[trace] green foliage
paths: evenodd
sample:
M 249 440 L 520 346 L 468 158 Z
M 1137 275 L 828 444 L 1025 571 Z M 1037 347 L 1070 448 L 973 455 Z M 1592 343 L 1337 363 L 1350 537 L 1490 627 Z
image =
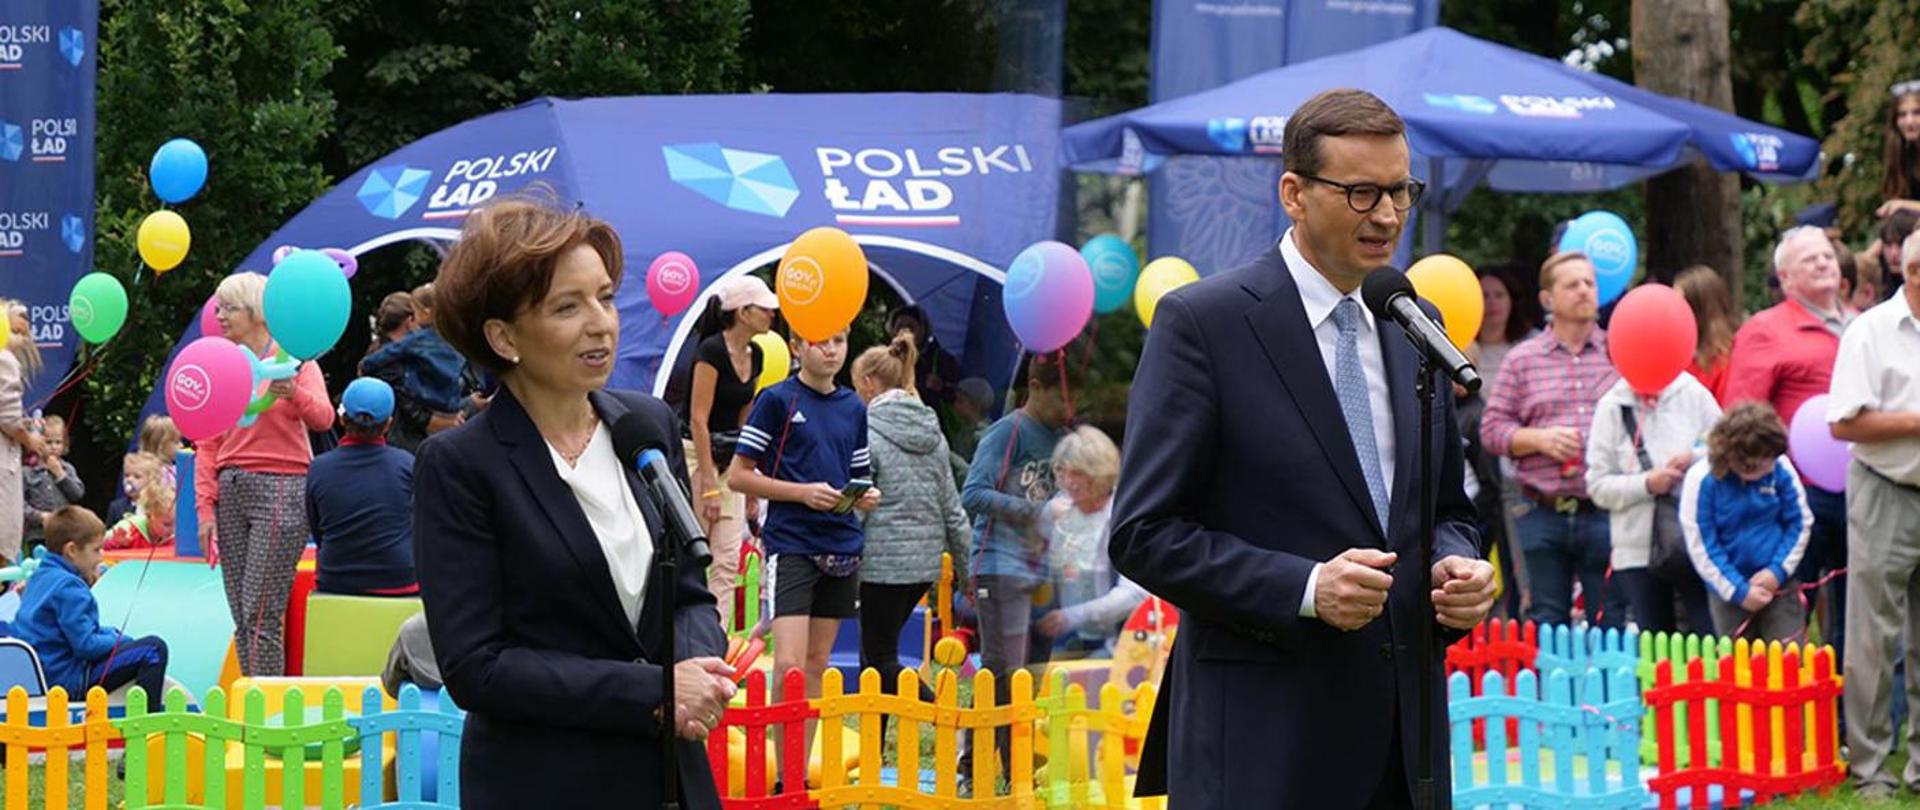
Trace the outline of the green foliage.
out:
M 1835 121 L 1823 144 L 1823 153 L 1833 166 L 1819 187 L 1824 198 L 1839 201 L 1842 225 L 1854 243 L 1865 243 L 1868 230 L 1874 225 L 1873 211 L 1883 202 L 1880 191 L 1885 169 L 1881 157 L 1893 100 L 1888 90 L 1894 83 L 1920 75 L 1920 51 L 1912 46 L 1920 37 L 1920 0 L 1834 0 L 1804 4 L 1795 19 L 1801 30 L 1812 32 L 1803 55 L 1807 65 L 1832 67 L 1827 98 L 1839 101 L 1845 113 Z
M 548 0 L 539 4 L 537 29 L 528 48 L 528 65 L 522 83 L 543 95 L 576 96 L 713 92 L 733 87 L 741 66 L 741 44 L 747 29 L 750 0 L 713 0 L 708 2 L 608 3 L 597 0 Z
M 116 446 L 128 436 L 179 331 L 194 316 L 215 285 L 288 216 L 325 191 L 330 182 L 318 159 L 319 144 L 334 122 L 335 101 L 322 82 L 340 52 L 323 20 L 323 0 L 287 0 L 257 5 L 211 0 L 105 0 L 101 2 L 96 263 L 128 283 L 132 309 L 121 335 L 82 360 L 99 364 L 84 382 L 84 430 L 75 432 L 76 456 Z M 175 135 L 196 139 L 208 153 L 213 172 L 201 195 L 179 207 L 193 231 L 192 251 L 185 264 L 162 277 L 139 268 L 134 236 L 141 218 L 162 206 L 148 187 L 145 170 L 154 149 Z M 112 491 L 103 475 L 94 491 Z

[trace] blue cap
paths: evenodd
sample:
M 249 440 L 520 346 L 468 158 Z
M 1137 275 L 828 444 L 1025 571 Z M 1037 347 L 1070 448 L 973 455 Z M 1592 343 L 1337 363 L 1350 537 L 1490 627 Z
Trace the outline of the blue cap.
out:
M 350 383 L 343 393 L 340 407 L 342 415 L 350 420 L 369 425 L 384 422 L 392 416 L 394 405 L 394 394 L 389 384 L 377 378 L 361 377 Z

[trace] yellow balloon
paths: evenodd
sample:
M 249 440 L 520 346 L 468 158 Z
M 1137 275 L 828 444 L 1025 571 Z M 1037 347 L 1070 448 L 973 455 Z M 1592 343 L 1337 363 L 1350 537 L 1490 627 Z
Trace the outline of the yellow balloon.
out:
M 1406 274 L 1419 296 L 1433 303 L 1443 317 L 1449 339 L 1462 350 L 1477 337 L 1484 314 L 1484 302 L 1479 282 L 1472 268 L 1459 258 L 1445 254 L 1434 254 L 1420 260 L 1410 267 Z
M 789 377 L 791 369 L 791 355 L 788 345 L 777 333 L 765 332 L 756 335 L 750 340 L 762 349 L 763 366 L 756 383 L 755 394 Z
M 1160 298 L 1174 289 L 1199 280 L 1199 273 L 1189 262 L 1176 257 L 1162 257 L 1149 263 L 1142 269 L 1134 291 L 1134 303 L 1142 324 L 1150 328 L 1154 311 Z
M 179 214 L 169 210 L 161 210 L 153 213 L 144 219 L 138 230 L 136 247 L 144 262 L 158 272 L 163 273 L 177 267 L 184 259 L 189 249 L 191 240 L 190 231 L 186 222 Z

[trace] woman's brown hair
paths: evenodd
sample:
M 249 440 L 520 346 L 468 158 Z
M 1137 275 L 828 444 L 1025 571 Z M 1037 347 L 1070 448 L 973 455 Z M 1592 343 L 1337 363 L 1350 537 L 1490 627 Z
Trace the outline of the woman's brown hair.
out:
M 1730 289 L 1718 272 L 1707 265 L 1694 265 L 1681 272 L 1674 280 L 1674 286 L 1685 298 L 1695 317 L 1698 336 L 1694 361 L 1701 369 L 1708 369 L 1727 356 L 1737 327 L 1736 317 Z
M 623 252 L 619 236 L 609 224 L 539 193 L 504 198 L 474 211 L 466 218 L 461 238 L 444 261 L 433 284 L 435 327 L 441 335 L 470 360 L 497 374 L 507 371 L 512 365 L 491 348 L 483 327 L 488 320 L 512 321 L 523 311 L 538 304 L 550 289 L 555 270 L 562 258 L 578 246 L 587 246 L 600 256 L 616 289 L 623 276 Z
M 1920 166 L 1920 144 L 1908 144 L 1899 131 L 1897 122 L 1899 107 L 1902 100 L 1914 97 L 1920 97 L 1920 93 L 1895 94 L 1888 114 L 1884 131 L 1883 161 L 1884 173 L 1882 195 L 1883 200 L 1906 199 L 1920 199 L 1920 188 L 1914 188 L 1911 184 Z

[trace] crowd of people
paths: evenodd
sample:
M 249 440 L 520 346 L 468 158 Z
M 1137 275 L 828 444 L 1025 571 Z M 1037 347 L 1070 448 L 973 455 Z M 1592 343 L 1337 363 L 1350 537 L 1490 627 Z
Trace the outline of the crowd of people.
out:
M 1652 396 L 1635 391 L 1611 366 L 1592 262 L 1579 253 L 1559 252 L 1540 263 L 1536 294 L 1507 266 L 1481 269 L 1486 318 L 1473 351 L 1489 384 L 1475 396 L 1457 390 L 1482 523 L 1501 549 L 1508 590 L 1505 613 L 1542 623 L 1588 622 L 1600 626 L 1832 644 L 1847 674 L 1844 716 L 1855 778 L 1863 792 L 1886 794 L 1898 783 L 1886 765 L 1898 716 L 1908 702 L 1895 663 L 1920 637 L 1907 597 L 1920 571 L 1920 335 L 1920 240 L 1908 200 L 1891 203 L 1871 245 L 1856 255 L 1836 231 L 1805 224 L 1782 233 L 1773 255 L 1775 304 L 1742 319 L 1719 272 L 1691 267 L 1673 280 L 1695 313 L 1699 347 L 1688 370 Z M 1816 415 L 1837 440 L 1851 442 L 1852 463 L 1843 492 L 1807 480 L 1790 460 L 1787 425 L 1806 403 L 1825 394 L 1824 412 Z M 1522 301 L 1537 294 L 1545 320 L 1536 327 Z M 1920 95 L 1901 102 L 1920 111 Z

